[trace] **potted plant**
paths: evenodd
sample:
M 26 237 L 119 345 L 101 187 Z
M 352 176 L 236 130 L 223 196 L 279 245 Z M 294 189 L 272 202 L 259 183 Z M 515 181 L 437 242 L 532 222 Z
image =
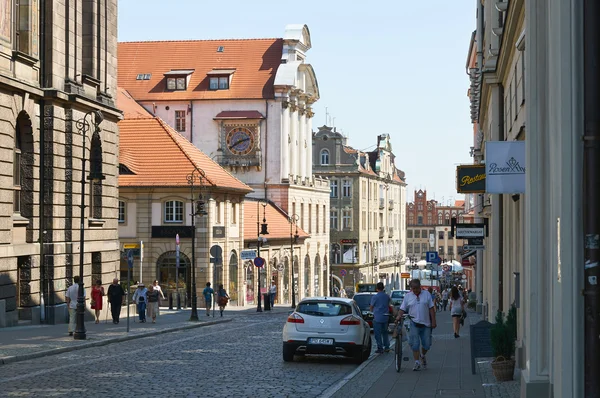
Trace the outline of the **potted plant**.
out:
M 516 307 L 512 305 L 506 318 L 502 312 L 498 310 L 495 320 L 495 324 L 491 327 L 490 334 L 493 354 L 495 358 L 492 362 L 492 367 L 493 373 L 497 381 L 508 381 L 513 380 L 515 361 L 513 357 L 515 349 L 516 335 Z

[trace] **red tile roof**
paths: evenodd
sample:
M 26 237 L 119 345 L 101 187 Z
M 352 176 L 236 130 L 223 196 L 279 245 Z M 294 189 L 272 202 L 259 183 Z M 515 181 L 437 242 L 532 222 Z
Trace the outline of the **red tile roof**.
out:
M 465 201 L 463 200 L 456 200 L 455 203 L 455 207 L 464 207 L 465 203 Z
M 217 189 L 237 191 L 243 193 L 252 192 L 251 188 L 234 177 L 192 144 L 184 137 L 169 126 L 158 117 L 149 117 L 134 119 L 124 119 L 118 123 L 120 134 L 120 163 L 126 166 L 135 174 L 131 175 L 125 174 L 119 175 L 119 186 L 143 187 L 154 186 L 188 186 L 186 176 L 196 168 L 203 171 L 209 185 Z
M 274 98 L 274 89 L 273 85 L 277 69 L 281 62 L 283 39 L 235 39 L 229 40 L 161 41 L 135 42 L 123 42 L 118 44 L 118 85 L 128 90 L 137 101 L 156 100 L 229 99 L 259 99 Z M 167 91 L 164 74 L 175 69 L 193 70 L 186 90 Z M 230 69 L 235 71 L 231 76 L 230 88 L 226 90 L 209 90 L 209 80 L 207 73 L 215 69 Z M 150 80 L 137 80 L 138 74 L 151 74 Z M 216 50 L 222 46 L 222 53 Z
M 119 108 L 123 111 L 125 118 L 146 118 L 152 116 L 145 108 L 135 101 L 135 99 L 124 89 L 118 86 L 117 91 L 117 104 Z
M 251 110 L 249 111 L 223 111 L 216 115 L 214 119 L 264 119 L 264 116 L 260 112 Z
M 269 202 L 265 209 L 262 205 L 260 201 L 247 199 L 244 202 L 244 240 L 247 241 L 257 240 L 258 234 L 257 217 L 258 215 L 258 222 L 262 223 L 264 211 L 266 208 L 266 214 L 265 218 L 268 225 L 268 230 L 269 234 L 264 236 L 268 239 L 290 239 L 290 224 L 287 214 L 270 202 Z M 300 239 L 310 237 L 310 235 L 298 226 L 297 230 Z M 294 225 L 292 231 L 295 235 L 296 231 L 296 226 Z

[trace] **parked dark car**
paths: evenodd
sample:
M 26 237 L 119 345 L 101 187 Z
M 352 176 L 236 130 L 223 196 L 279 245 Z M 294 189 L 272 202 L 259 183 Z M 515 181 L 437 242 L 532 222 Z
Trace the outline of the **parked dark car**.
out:
M 368 323 L 371 328 L 373 328 L 373 320 L 374 316 L 370 309 L 371 298 L 376 294 L 372 293 L 356 293 L 352 298 L 360 309 L 364 320 Z M 389 309 L 389 318 L 388 323 L 394 323 L 393 308 L 390 304 Z

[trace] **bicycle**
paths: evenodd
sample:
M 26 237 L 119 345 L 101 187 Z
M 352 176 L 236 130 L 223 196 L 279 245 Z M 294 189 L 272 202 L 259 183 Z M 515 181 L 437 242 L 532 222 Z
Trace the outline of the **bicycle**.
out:
M 402 318 L 402 322 L 395 320 L 395 327 L 396 331 L 394 352 L 396 357 L 394 358 L 395 364 L 395 368 L 397 372 L 400 372 L 402 362 L 404 359 L 402 355 L 402 349 L 403 337 L 404 331 L 408 332 L 410 327 L 410 322 L 406 323 L 406 319 L 407 320 L 413 319 L 409 314 L 404 314 Z

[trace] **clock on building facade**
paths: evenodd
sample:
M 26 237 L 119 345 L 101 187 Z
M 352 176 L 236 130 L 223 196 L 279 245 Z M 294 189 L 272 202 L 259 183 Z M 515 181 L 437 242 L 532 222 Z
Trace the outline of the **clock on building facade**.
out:
M 234 128 L 229 131 L 226 136 L 226 144 L 228 149 L 232 154 L 239 155 L 246 155 L 250 153 L 254 148 L 255 144 L 254 134 L 249 130 L 245 128 L 241 128 L 237 127 L 239 128 Z

